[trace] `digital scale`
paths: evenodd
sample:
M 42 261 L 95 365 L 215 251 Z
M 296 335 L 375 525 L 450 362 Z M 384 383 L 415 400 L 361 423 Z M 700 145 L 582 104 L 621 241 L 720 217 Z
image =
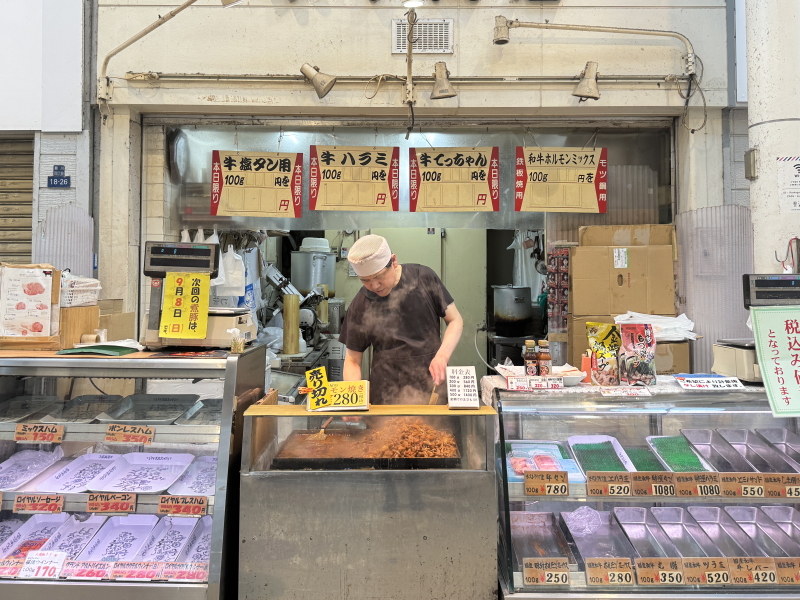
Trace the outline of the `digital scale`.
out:
M 147 241 L 145 245 L 143 274 L 151 279 L 151 289 L 148 320 L 145 335 L 144 345 L 151 350 L 169 346 L 215 348 L 230 348 L 232 335 L 226 331 L 237 327 L 246 343 L 252 341 L 257 335 L 257 326 L 250 310 L 246 308 L 209 308 L 207 335 L 202 339 L 161 338 L 159 334 L 163 300 L 163 281 L 168 272 L 209 273 L 212 279 L 218 275 L 220 259 L 220 249 L 218 244 L 156 242 Z
M 748 311 L 751 307 L 774 306 L 800 306 L 800 274 L 745 274 L 742 276 L 744 306 Z M 761 383 L 762 379 L 756 355 L 754 338 L 744 339 L 720 339 L 713 346 L 714 363 L 711 371 L 717 374 L 736 377 L 744 381 Z

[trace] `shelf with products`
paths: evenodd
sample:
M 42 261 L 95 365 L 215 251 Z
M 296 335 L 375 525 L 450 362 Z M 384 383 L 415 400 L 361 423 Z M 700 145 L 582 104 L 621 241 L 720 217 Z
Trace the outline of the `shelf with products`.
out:
M 764 598 L 782 598 L 797 592 L 800 581 L 800 448 L 796 419 L 774 419 L 765 395 L 755 388 L 744 392 L 660 393 L 648 398 L 604 398 L 590 389 L 567 394 L 514 392 L 496 389 L 493 394 L 499 417 L 496 459 L 501 522 L 499 549 L 501 584 L 505 596 L 524 598 L 588 598 L 603 594 L 647 598 L 755 593 Z
M 0 353 L 0 537 L 9 532 L 6 540 L 0 540 L 0 592 L 42 599 L 55 593 L 76 598 L 122 583 L 136 585 L 136 595 L 148 599 L 174 597 L 175 593 L 206 600 L 222 595 L 222 561 L 235 566 L 237 556 L 225 557 L 225 540 L 238 534 L 238 521 L 225 510 L 232 499 L 227 493 L 240 459 L 241 439 L 234 428 L 246 408 L 264 396 L 266 356 L 263 347 L 254 347 L 241 355 L 218 358 L 158 357 L 145 352 L 119 358 L 41 356 Z M 31 565 L 62 536 L 71 552 L 79 541 L 84 550 L 47 571 L 54 576 L 42 580 Z

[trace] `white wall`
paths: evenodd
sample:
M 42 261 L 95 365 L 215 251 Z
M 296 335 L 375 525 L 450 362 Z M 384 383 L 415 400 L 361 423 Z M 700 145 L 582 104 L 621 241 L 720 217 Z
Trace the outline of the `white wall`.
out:
M 0 97 L 0 130 L 11 130 L 57 132 L 78 132 L 82 130 L 83 46 L 83 0 L 0 0 L 0 79 L 2 86 Z

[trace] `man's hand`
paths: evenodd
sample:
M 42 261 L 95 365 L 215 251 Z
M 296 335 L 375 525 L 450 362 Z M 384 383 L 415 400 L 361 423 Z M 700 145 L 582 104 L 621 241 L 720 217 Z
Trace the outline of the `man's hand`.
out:
M 443 357 L 437 354 L 431 362 L 429 367 L 429 371 L 433 379 L 435 385 L 438 385 L 445 381 L 446 377 L 447 360 Z

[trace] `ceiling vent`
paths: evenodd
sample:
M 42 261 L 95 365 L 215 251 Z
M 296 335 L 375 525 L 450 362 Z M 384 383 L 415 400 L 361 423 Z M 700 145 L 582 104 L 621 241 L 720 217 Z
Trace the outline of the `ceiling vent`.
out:
M 444 54 L 453 53 L 453 19 L 419 19 L 414 27 L 415 41 L 413 48 L 414 54 Z M 407 50 L 407 40 L 408 24 L 405 19 L 392 19 L 392 53 L 406 54 Z

